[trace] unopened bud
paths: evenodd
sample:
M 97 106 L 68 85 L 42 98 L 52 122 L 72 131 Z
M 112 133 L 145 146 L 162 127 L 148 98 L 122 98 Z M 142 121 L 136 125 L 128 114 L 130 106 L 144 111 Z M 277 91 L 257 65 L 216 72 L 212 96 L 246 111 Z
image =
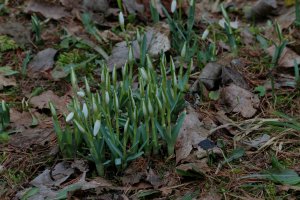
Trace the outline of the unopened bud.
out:
M 88 109 L 86 103 L 85 104 L 84 102 L 82 111 L 83 113 L 85 118 L 89 117 L 88 116 Z
M 101 126 L 101 122 L 98 120 L 97 119 L 94 125 L 93 134 L 95 137 L 97 135 L 99 131 Z
M 145 69 L 144 68 L 140 68 L 140 72 L 142 76 L 142 77 L 147 83 L 148 77 L 148 75 Z
M 173 14 L 176 10 L 177 5 L 177 1 L 175 0 L 173 0 L 171 4 L 171 11 Z
M 67 116 L 66 118 L 66 122 L 70 122 L 73 118 L 74 116 L 74 112 L 70 112 Z
M 203 33 L 201 39 L 204 40 L 206 39 L 209 33 L 209 30 L 207 28 Z
M 80 90 L 82 91 L 78 91 L 77 94 L 78 96 L 82 97 L 86 96 L 85 95 L 84 91 Z
M 109 94 L 106 90 L 105 95 L 105 101 L 108 106 L 110 99 Z
M 119 22 L 122 29 L 124 29 L 124 23 L 125 19 L 124 21 L 124 16 L 122 12 L 120 12 L 119 15 Z

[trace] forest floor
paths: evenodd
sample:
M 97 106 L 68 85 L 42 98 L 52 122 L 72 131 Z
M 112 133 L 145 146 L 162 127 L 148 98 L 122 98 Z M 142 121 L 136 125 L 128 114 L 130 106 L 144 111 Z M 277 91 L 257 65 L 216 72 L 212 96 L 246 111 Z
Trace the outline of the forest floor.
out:
M 300 55 L 300 15 L 294 1 L 245 1 L 235 0 L 222 2 L 206 0 L 198 1 L 178 0 L 176 10 L 171 9 L 172 0 L 151 1 L 127 0 L 120 4 L 125 18 L 124 27 L 120 26 L 120 10 L 117 1 L 104 0 L 98 1 L 64 0 L 44 1 L 32 0 L 8 1 L 0 0 L 0 97 L 2 101 L 0 135 L 0 199 L 193 199 L 300 199 L 300 81 L 299 71 Z M 94 164 L 79 153 L 72 158 L 67 159 L 62 155 L 54 127 L 49 102 L 56 106 L 59 121 L 65 126 L 65 117 L 70 111 L 67 106 L 74 95 L 70 77 L 71 68 L 75 69 L 79 86 L 84 88 L 84 76 L 88 80 L 92 93 L 97 90 L 103 78 L 101 74 L 105 64 L 111 71 L 116 65 L 116 71 L 120 75 L 128 58 L 127 43 L 132 43 L 134 72 L 137 76 L 146 52 L 151 57 L 154 67 L 158 70 L 162 52 L 166 55 L 166 63 L 170 66 L 172 56 L 176 67 L 182 65 L 185 72 L 192 61 L 187 89 L 184 94 L 186 115 L 175 146 L 175 155 L 168 157 L 164 142 L 157 156 L 141 156 L 129 163 L 125 170 L 118 170 L 112 166 L 107 168 L 103 177 L 98 176 Z M 145 49 L 137 44 L 143 39 Z M 9 109 L 8 123 L 5 112 L 5 108 Z M 167 66 L 167 77 L 171 77 L 170 71 Z M 158 3 L 150 9 L 151 2 Z

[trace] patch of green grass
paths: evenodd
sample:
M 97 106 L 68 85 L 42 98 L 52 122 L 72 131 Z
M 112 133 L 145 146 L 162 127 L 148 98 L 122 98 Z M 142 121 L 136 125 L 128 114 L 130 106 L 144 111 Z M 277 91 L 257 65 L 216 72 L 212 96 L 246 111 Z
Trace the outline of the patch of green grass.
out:
M 17 43 L 12 39 L 5 35 L 0 35 L 0 52 L 4 52 L 17 49 L 18 47 Z
M 1 175 L 7 179 L 7 183 L 8 183 L 13 186 L 14 186 L 24 183 L 22 182 L 26 179 L 27 175 L 21 170 L 12 169 L 9 169 L 5 170 L 3 175 Z
M 256 74 L 260 74 L 260 73 L 264 74 L 268 71 L 269 67 L 269 65 L 271 61 L 270 57 L 266 55 L 263 55 L 259 57 L 248 57 L 248 60 L 252 63 L 250 67 L 248 68 L 249 72 Z
M 61 53 L 58 57 L 58 59 L 56 63 L 58 66 L 63 67 L 69 64 L 75 63 L 79 63 L 82 62 L 87 59 L 87 56 L 81 50 L 77 49 L 73 49 L 73 50 L 66 52 Z
M 276 109 L 278 110 L 282 110 L 284 112 L 289 111 L 293 111 L 293 110 L 297 111 L 298 110 L 297 106 L 298 105 L 294 103 L 295 99 L 300 96 L 300 91 L 297 91 L 293 92 L 287 92 L 283 94 L 277 94 L 276 105 Z

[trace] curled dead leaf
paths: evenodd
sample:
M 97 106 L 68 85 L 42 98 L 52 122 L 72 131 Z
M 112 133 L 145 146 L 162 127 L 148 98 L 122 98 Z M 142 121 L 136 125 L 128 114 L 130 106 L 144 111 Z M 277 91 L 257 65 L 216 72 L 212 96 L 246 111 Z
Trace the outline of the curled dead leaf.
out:
M 230 84 L 230 85 L 224 88 L 222 88 L 221 93 L 221 104 L 225 106 L 226 110 L 229 112 L 235 112 L 240 113 L 243 117 L 248 118 L 254 116 L 256 112 L 260 102 L 258 96 L 254 94 L 249 91 L 242 88 L 236 85 L 232 84 Z

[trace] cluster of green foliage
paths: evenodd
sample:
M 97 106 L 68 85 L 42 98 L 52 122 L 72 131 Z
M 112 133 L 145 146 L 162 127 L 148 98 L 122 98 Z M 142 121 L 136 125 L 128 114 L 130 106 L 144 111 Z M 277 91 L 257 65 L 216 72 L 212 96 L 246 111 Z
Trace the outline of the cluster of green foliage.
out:
M 0 108 L 0 142 L 3 142 L 8 140 L 8 133 L 6 131 L 7 127 L 8 128 L 10 121 L 10 115 L 9 108 L 5 101 L 2 100 Z
M 78 49 L 73 49 L 73 50 L 65 52 L 60 53 L 57 60 L 56 64 L 61 67 L 63 67 L 67 65 L 76 63 L 80 63 L 86 60 L 87 58 L 87 57 L 83 52 Z
M 0 52 L 3 52 L 17 49 L 18 47 L 17 43 L 12 39 L 5 35 L 0 35 Z
M 165 146 L 169 155 L 173 154 L 177 137 L 185 116 L 184 112 L 180 114 L 185 105 L 184 94 L 188 80 L 189 74 L 189 70 L 183 75 L 183 64 L 180 68 L 179 76 L 177 75 L 174 63 L 171 58 L 170 71 L 171 80 L 168 78 L 166 57 L 163 54 L 159 66 L 161 77 L 156 71 L 149 57 L 147 55 L 147 68 L 140 67 L 138 77 L 138 87 L 134 89 L 133 84 L 134 79 L 133 72 L 133 61 L 123 67 L 122 74 L 122 80 L 118 83 L 116 68 L 113 71 L 111 76 L 105 64 L 102 67 L 100 90 L 92 93 L 87 80 L 85 80 L 85 90 L 78 88 L 77 81 L 74 71 L 71 72 L 71 80 L 74 91 L 79 95 L 73 97 L 73 100 L 69 107 L 70 113 L 66 118 L 67 125 L 63 130 L 59 123 L 54 106 L 50 103 L 55 129 L 60 147 L 65 156 L 71 157 L 77 154 L 85 156 L 94 162 L 99 175 L 104 175 L 105 167 L 113 165 L 119 169 L 123 169 L 127 166 L 129 162 L 143 155 L 158 154 Z

